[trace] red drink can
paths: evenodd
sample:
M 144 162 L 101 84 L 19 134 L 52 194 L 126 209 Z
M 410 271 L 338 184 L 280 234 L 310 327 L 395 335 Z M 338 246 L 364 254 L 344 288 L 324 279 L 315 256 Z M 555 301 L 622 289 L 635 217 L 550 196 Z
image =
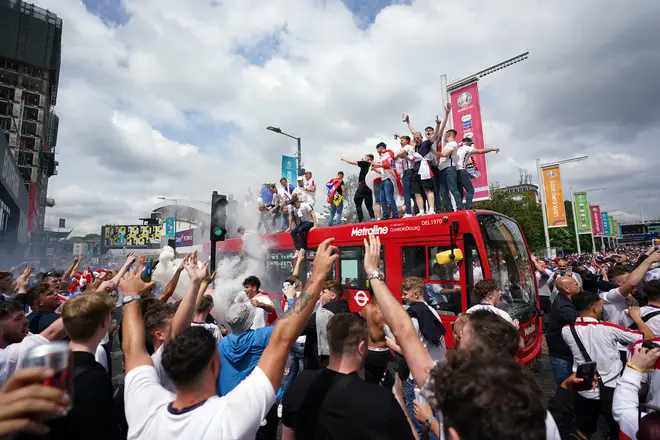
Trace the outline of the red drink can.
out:
M 43 367 L 51 369 L 55 372 L 53 376 L 45 380 L 44 385 L 58 388 L 72 395 L 73 387 L 73 379 L 72 375 L 73 365 L 72 353 L 68 342 L 52 342 L 52 343 L 41 345 L 30 349 L 25 358 L 24 363 L 24 367 Z

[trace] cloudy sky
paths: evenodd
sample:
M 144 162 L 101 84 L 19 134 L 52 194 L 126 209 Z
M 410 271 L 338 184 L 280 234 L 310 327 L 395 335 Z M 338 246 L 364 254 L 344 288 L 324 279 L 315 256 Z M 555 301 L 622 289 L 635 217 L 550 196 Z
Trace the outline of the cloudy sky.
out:
M 392 142 L 392 132 L 405 130 L 400 114 L 407 112 L 416 126 L 429 125 L 441 110 L 440 74 L 456 79 L 528 50 L 529 60 L 482 79 L 480 89 L 486 144 L 502 148 L 501 154 L 487 157 L 491 180 L 503 185 L 518 183 L 520 167 L 535 175 L 535 158 L 550 161 L 587 154 L 590 160 L 561 168 L 566 197 L 570 186 L 581 189 L 606 185 L 608 190 L 592 193 L 592 202 L 609 202 L 602 208 L 627 214 L 622 218 L 637 219 L 642 205 L 646 217 L 660 217 L 660 150 L 655 146 L 660 135 L 660 95 L 656 77 L 660 69 L 660 31 L 655 22 L 660 13 L 660 1 L 636 0 L 634 8 L 625 2 L 588 0 L 579 1 L 501 0 L 496 2 L 429 0 L 78 0 L 39 0 L 35 3 L 58 14 L 64 21 L 62 70 L 56 110 L 61 119 L 58 143 L 59 174 L 50 180 L 49 196 L 56 199 L 57 207 L 48 210 L 47 227 L 65 217 L 78 233 L 98 232 L 100 224 L 130 222 L 149 213 L 158 196 L 208 200 L 212 191 L 239 194 L 266 181 L 276 181 L 280 174 L 280 155 L 295 152 L 295 141 L 265 130 L 269 124 L 303 138 L 303 161 L 321 184 L 340 169 L 349 170 L 339 157 L 359 158 L 379 141 Z

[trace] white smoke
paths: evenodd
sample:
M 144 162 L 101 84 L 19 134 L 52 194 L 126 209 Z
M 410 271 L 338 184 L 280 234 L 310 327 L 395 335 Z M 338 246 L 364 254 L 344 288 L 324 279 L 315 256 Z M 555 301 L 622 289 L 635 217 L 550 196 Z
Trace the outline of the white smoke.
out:
M 211 292 L 214 299 L 214 307 L 212 314 L 219 322 L 226 324 L 225 319 L 226 313 L 231 304 L 240 296 L 239 301 L 248 299 L 243 292 L 243 281 L 249 276 L 257 276 L 263 283 L 269 278 L 266 262 L 269 245 L 260 235 L 255 228 L 260 217 L 255 204 L 239 204 L 236 217 L 228 219 L 228 230 L 233 237 L 239 226 L 247 228 L 248 232 L 243 238 L 243 256 L 224 256 L 218 254 L 215 283 L 209 287 L 207 292 Z M 181 258 L 175 259 L 174 250 L 166 245 L 159 256 L 159 263 L 152 275 L 152 280 L 156 282 L 158 290 L 162 290 L 172 278 L 176 270 L 182 262 Z M 175 302 L 184 297 L 189 285 L 189 278 L 185 269 L 181 274 L 176 288 L 170 302 Z M 277 231 L 281 225 L 281 219 L 277 219 Z

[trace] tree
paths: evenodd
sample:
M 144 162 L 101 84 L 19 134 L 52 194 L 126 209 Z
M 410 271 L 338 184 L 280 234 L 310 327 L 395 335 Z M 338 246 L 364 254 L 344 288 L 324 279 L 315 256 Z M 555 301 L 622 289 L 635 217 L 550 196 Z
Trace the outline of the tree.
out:
M 344 176 L 344 182 L 346 187 L 346 191 L 343 195 L 343 207 L 341 223 L 344 224 L 348 224 L 357 223 L 357 212 L 355 204 L 353 201 L 359 182 L 357 174 L 349 174 Z M 327 201 L 327 195 L 324 199 L 324 205 L 323 212 L 327 219 L 330 215 L 330 207 Z
M 102 235 L 94 233 L 91 233 L 86 235 L 82 238 L 87 239 L 100 239 Z

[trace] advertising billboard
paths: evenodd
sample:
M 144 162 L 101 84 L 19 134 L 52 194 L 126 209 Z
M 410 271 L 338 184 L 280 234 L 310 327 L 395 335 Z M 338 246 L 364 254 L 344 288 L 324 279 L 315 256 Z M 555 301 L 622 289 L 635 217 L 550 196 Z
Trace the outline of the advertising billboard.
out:
M 558 165 L 541 169 L 542 175 L 545 198 L 544 202 L 546 207 L 548 228 L 567 227 L 567 221 L 564 204 L 561 181 L 560 168 Z
M 460 143 L 465 136 L 473 139 L 473 146 L 478 149 L 484 148 L 484 144 L 478 87 L 478 83 L 474 82 L 454 90 L 450 94 L 450 98 L 452 105 L 452 115 L 453 125 L 457 133 L 456 141 Z M 473 155 L 472 160 L 480 174 L 473 182 L 475 191 L 473 200 L 476 201 L 490 199 L 488 175 L 486 159 L 486 155 Z
M 176 244 L 177 248 L 180 247 L 187 247 L 193 245 L 193 238 L 194 230 L 190 229 L 184 231 L 176 232 Z
M 121 247 L 125 246 L 134 247 L 153 247 L 153 245 L 159 245 L 161 241 L 162 227 L 153 225 L 107 225 L 102 228 L 102 243 L 104 247 Z
M 603 235 L 605 236 L 609 236 L 611 235 L 610 230 L 610 218 L 608 214 L 608 212 L 601 212 L 601 218 L 603 231 Z

